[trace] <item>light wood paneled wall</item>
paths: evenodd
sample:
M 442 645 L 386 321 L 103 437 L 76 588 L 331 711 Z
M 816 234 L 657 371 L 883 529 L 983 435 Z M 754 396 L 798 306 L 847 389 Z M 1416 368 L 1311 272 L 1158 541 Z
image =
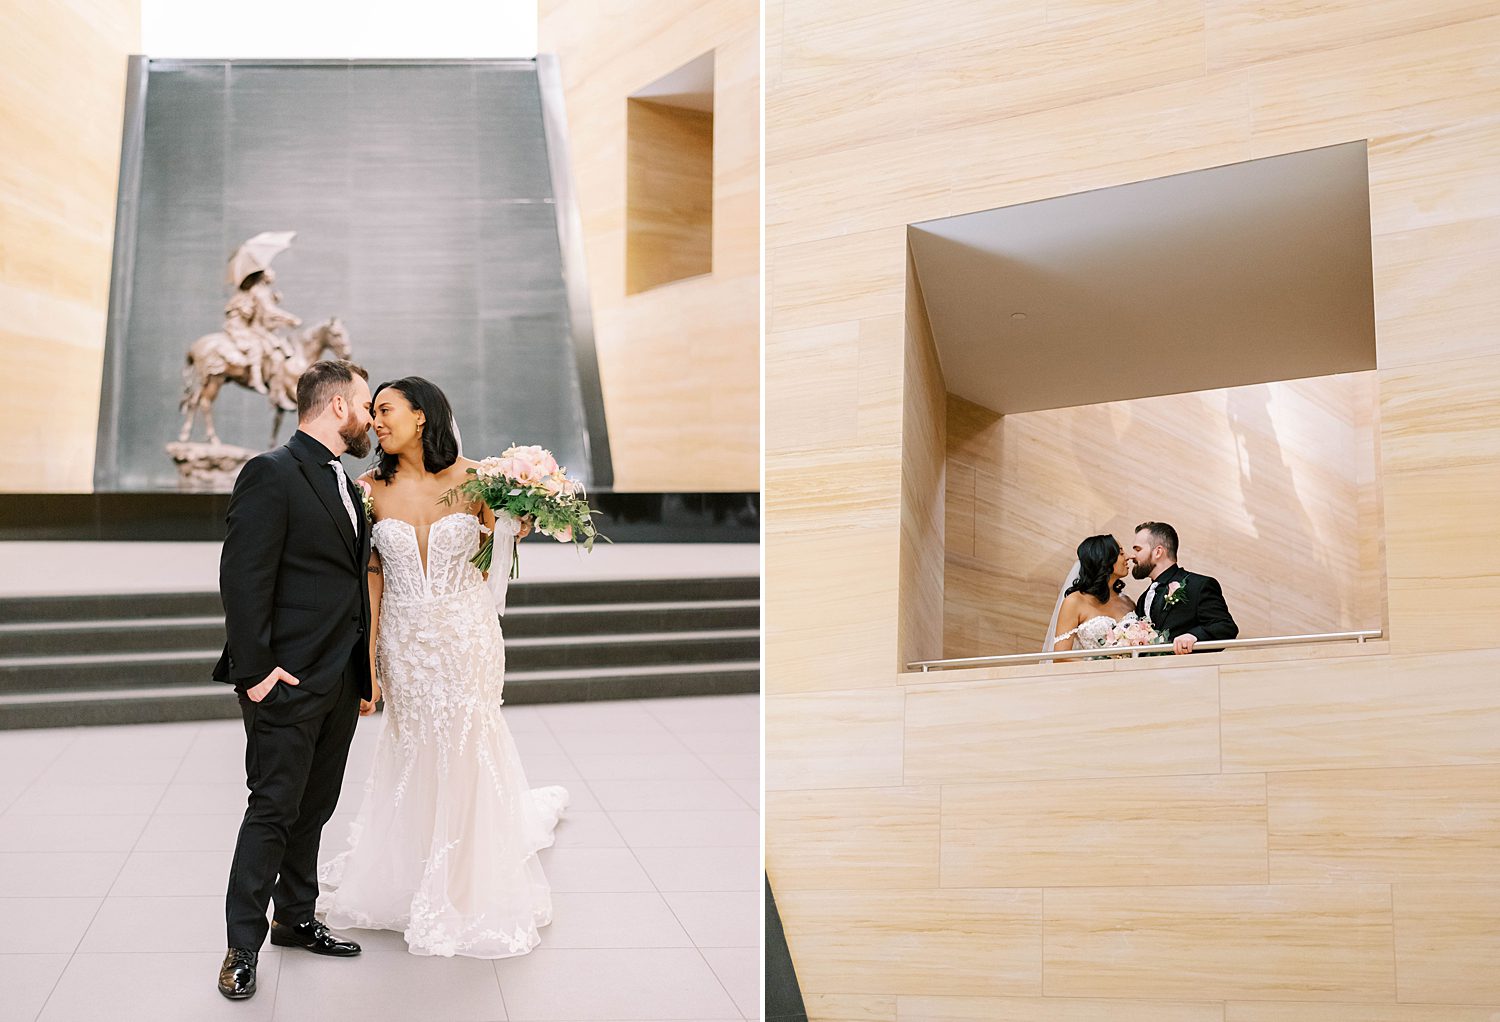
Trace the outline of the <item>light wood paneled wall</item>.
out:
M 0 491 L 86 492 L 92 489 L 93 458 L 104 345 L 127 60 L 140 46 L 140 0 L 79 0 L 67 3 L 0 1 L 0 164 L 0 368 L 4 372 L 9 428 L 0 452 Z
M 1276 1022 L 1488 1022 L 1500 1014 L 1493 961 L 1500 929 L 1493 772 L 1500 764 L 1500 645 L 1480 621 L 1500 599 L 1500 352 L 1488 266 L 1500 235 L 1500 194 L 1488 155 L 1500 141 L 1500 14 L 1486 2 L 1164 0 L 1158 3 L 774 0 L 767 5 L 768 541 L 767 862 L 811 1018 L 881 1022 L 946 1019 Z M 1356 139 L 1369 139 L 1378 356 L 1374 408 L 1355 416 L 1349 435 L 1378 422 L 1377 458 L 1343 518 L 1310 512 L 1307 535 L 1322 537 L 1335 521 L 1384 524 L 1356 553 L 1325 537 L 1372 591 L 1385 578 L 1388 639 L 1368 647 L 911 675 L 893 669 L 902 622 L 921 612 L 903 599 L 902 531 L 921 500 L 902 510 L 911 399 L 931 386 L 908 361 L 904 232 L 908 223 Z M 978 468 L 950 457 L 942 494 L 949 547 L 979 538 Z M 1013 441 L 950 415 L 946 448 Z M 1282 470 L 1301 488 L 1326 448 L 1300 442 Z M 1241 529 L 1244 501 L 1236 480 L 1217 476 L 1192 486 L 1224 490 L 1224 516 Z M 1298 428 L 1336 420 L 1305 385 L 1295 386 Z M 1016 520 L 1056 528 L 1052 510 L 1018 508 Z M 1274 564 L 1278 553 L 1233 551 L 1222 559 Z M 1221 557 L 1183 528 L 1194 562 Z
M 943 656 L 957 657 L 1039 650 L 1063 578 L 1083 537 L 1107 531 L 1128 547 L 1135 525 L 1144 520 L 1164 520 L 1178 528 L 1183 566 L 1219 578 L 1243 637 L 1383 627 L 1384 586 L 1375 473 L 1376 374 L 1363 373 L 1001 417 L 949 394 Z M 1128 579 L 1126 594 L 1135 599 L 1146 583 Z
M 1493 875 L 1500 851 L 1500 696 L 1500 650 L 1395 655 L 1384 645 L 1284 663 L 1259 663 L 1248 653 L 1165 661 L 1127 661 L 900 676 L 894 686 L 771 696 L 767 719 L 767 864 L 805 990 L 835 998 L 824 1018 L 862 1018 L 845 998 L 878 998 L 868 1017 L 1031 1019 L 1194 1017 L 1440 1019 L 1434 1004 L 1462 1005 L 1461 1019 L 1500 1011 L 1500 991 L 1481 961 L 1499 950 L 1500 892 Z M 1328 1001 L 1326 1016 L 1308 1005 Z
M 759 9 L 755 0 L 667 0 L 657 3 L 590 0 L 540 0 L 539 50 L 558 55 L 564 82 L 572 158 L 581 214 L 603 390 L 618 490 L 757 490 L 760 484 L 759 342 L 760 320 L 760 58 Z M 715 53 L 712 208 L 712 272 L 634 294 L 627 294 L 627 109 L 630 94 L 710 51 Z

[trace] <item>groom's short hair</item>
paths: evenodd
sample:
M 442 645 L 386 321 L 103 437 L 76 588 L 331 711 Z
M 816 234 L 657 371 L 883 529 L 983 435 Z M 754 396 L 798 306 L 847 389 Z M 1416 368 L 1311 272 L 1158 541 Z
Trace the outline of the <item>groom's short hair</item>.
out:
M 1147 522 L 1139 524 L 1136 528 L 1136 532 L 1145 531 L 1149 532 L 1154 541 L 1153 545 L 1161 545 L 1169 556 L 1175 561 L 1178 554 L 1178 535 L 1175 529 L 1169 524 L 1158 522 Z
M 364 368 L 348 360 L 321 360 L 308 367 L 298 379 L 296 397 L 299 422 L 316 417 L 336 394 L 343 393 L 347 396 L 355 374 L 368 381 L 368 373 Z

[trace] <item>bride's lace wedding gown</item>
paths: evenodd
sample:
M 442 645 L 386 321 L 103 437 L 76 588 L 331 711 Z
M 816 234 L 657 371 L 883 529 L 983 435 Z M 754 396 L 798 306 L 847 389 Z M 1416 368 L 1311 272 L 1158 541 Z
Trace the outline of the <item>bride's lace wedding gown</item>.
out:
M 322 889 L 316 912 L 330 927 L 398 930 L 414 954 L 498 958 L 527 953 L 540 942 L 538 928 L 551 922 L 551 893 L 536 853 L 549 845 L 568 794 L 561 786 L 531 790 L 501 711 L 505 648 L 493 601 L 478 570 L 470 562 L 486 529 L 474 514 L 446 515 L 430 526 L 425 567 L 414 526 L 393 517 L 375 522 L 371 535 L 384 571 L 375 657 L 385 700 L 385 718 L 363 800 L 349 834 L 348 847 L 318 870 Z M 513 533 L 519 528 L 513 519 L 500 517 L 496 528 Z M 508 569 L 497 544 L 495 571 Z
M 1053 646 L 1071 637 L 1075 639 L 1075 649 L 1084 649 L 1103 648 L 1112 630 L 1117 626 L 1125 626 L 1139 619 L 1136 613 L 1132 611 L 1127 613 L 1118 621 L 1106 615 L 1094 616 L 1080 623 L 1076 628 L 1053 639 Z

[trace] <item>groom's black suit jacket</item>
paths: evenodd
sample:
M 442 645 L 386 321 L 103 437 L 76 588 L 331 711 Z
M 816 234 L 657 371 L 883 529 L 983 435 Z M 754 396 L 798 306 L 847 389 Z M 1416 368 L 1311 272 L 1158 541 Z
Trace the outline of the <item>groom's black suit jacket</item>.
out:
M 1229 612 L 1219 582 L 1211 577 L 1186 571 L 1179 565 L 1173 565 L 1157 577 L 1158 586 L 1152 602 L 1151 621 L 1157 629 L 1165 629 L 1173 640 L 1183 634 L 1192 634 L 1200 641 L 1233 639 L 1238 636 L 1238 627 Z M 1168 590 L 1174 581 L 1186 587 L 1186 595 L 1169 607 L 1165 606 Z M 1137 615 L 1146 617 L 1144 591 L 1137 601 Z
M 284 721 L 301 717 L 299 703 L 311 707 L 337 687 L 346 669 L 353 669 L 364 699 L 371 695 L 368 641 L 370 610 L 366 574 L 370 553 L 370 529 L 363 513 L 360 492 L 351 482 L 348 486 L 358 528 L 353 528 L 339 494 L 330 450 L 300 430 L 285 445 L 249 460 L 240 471 L 228 505 L 226 534 L 221 557 L 220 581 L 228 641 L 212 677 L 243 692 L 279 666 L 300 680 L 299 686 L 276 685 L 260 705 Z

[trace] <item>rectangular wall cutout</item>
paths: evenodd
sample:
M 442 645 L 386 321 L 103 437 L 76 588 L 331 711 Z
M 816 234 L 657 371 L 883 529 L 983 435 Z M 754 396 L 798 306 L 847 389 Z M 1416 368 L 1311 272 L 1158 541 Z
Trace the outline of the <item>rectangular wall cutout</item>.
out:
M 627 220 L 626 293 L 635 294 L 683 279 L 712 272 L 713 154 L 713 55 L 712 51 L 633 94 L 628 100 Z
M 922 222 L 909 228 L 900 631 L 902 660 L 975 657 L 1039 652 L 1081 539 L 1108 532 L 1128 548 L 1137 523 L 1162 520 L 1177 527 L 1185 569 L 1218 578 L 1244 638 L 1385 629 L 1385 553 L 1378 453 L 1379 416 L 1366 144 L 1354 142 Z M 1127 579 L 1125 593 L 1132 601 L 1147 588 L 1145 580 Z

